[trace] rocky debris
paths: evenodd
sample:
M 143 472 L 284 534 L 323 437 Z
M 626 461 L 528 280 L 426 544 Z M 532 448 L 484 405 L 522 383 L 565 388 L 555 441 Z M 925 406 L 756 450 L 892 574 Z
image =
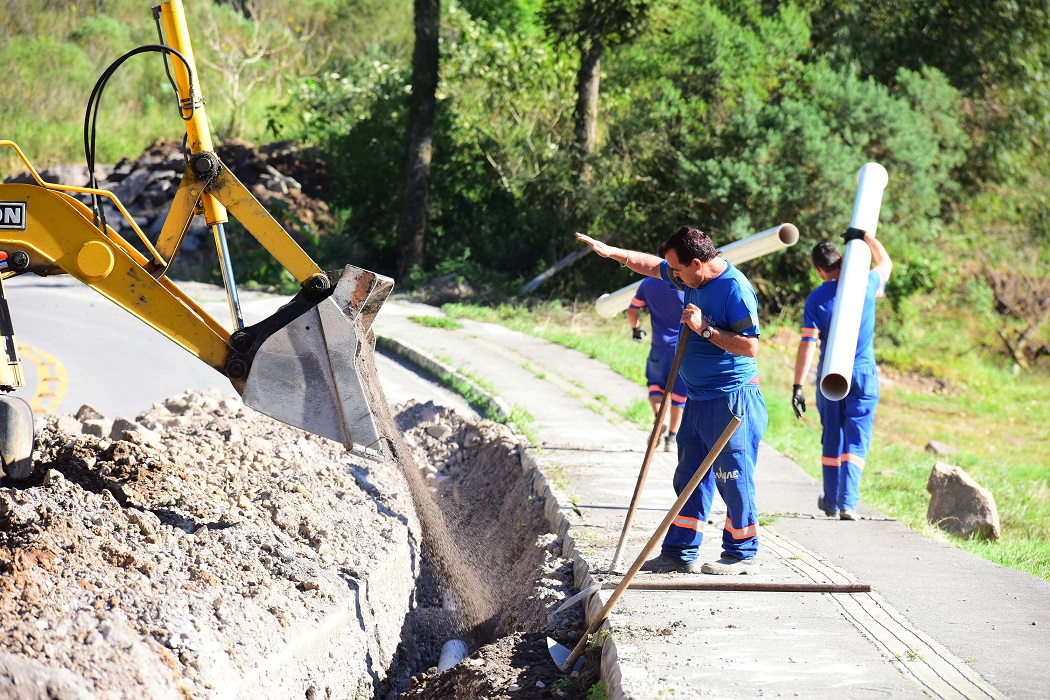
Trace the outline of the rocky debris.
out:
M 1000 537 L 1000 523 L 994 497 L 990 491 L 976 483 L 962 468 L 937 461 L 932 470 L 926 487 L 931 495 L 927 516 L 928 523 L 952 534 L 967 538 L 973 537 L 998 541 Z
M 216 147 L 217 155 L 230 170 L 291 235 L 301 241 L 308 236 L 324 234 L 333 227 L 333 218 L 327 205 L 319 198 L 323 193 L 326 176 L 323 162 L 314 153 L 305 153 L 289 142 L 272 143 L 257 149 L 246 141 L 235 139 Z M 149 239 L 155 243 L 186 168 L 186 156 L 179 141 L 162 139 L 152 143 L 136 161 L 124 159 L 114 165 L 97 165 L 95 171 L 99 188 L 113 192 Z M 45 182 L 67 185 L 86 186 L 89 181 L 87 167 L 77 165 L 64 165 L 38 171 Z M 211 235 L 202 215 L 193 216 L 179 252 L 193 252 L 204 243 L 210 245 Z M 107 224 L 134 245 L 142 247 L 130 225 L 109 200 L 103 201 Z M 30 173 L 24 172 L 6 178 L 5 182 L 35 183 Z M 84 203 L 90 205 L 90 198 L 84 195 L 75 195 Z
M 409 403 L 393 416 L 424 479 L 472 573 L 466 601 L 454 595 L 432 566 L 404 477 L 394 460 L 358 462 L 339 445 L 272 420 L 217 391 L 173 396 L 132 420 L 106 418 L 87 405 L 74 415 L 52 416 L 39 427 L 34 474 L 28 481 L 0 484 L 0 696 L 19 700 L 53 698 L 364 698 L 583 698 L 596 681 L 600 664 L 595 657 L 580 675 L 565 677 L 548 657 L 546 635 L 573 646 L 584 629 L 581 605 L 553 615 L 550 611 L 573 593 L 571 563 L 561 557 L 562 541 L 547 531 L 543 499 L 535 495 L 521 464 L 517 438 L 506 426 L 488 421 L 472 422 L 439 405 Z M 442 644 L 452 636 L 468 641 L 473 655 L 441 674 L 435 669 Z M 477 592 L 489 616 L 483 624 L 464 630 L 460 607 Z M 93 434 L 99 423 L 110 423 L 111 433 Z
M 370 698 L 381 690 L 400 643 L 402 621 L 410 609 L 419 559 L 418 525 L 399 470 L 393 463 L 356 462 L 340 445 L 276 422 L 221 394 L 193 393 L 164 402 L 125 426 L 120 441 L 63 428 L 81 424 L 74 416 L 51 417 L 39 432 L 33 478 L 0 487 L 0 696 L 15 698 L 58 697 L 124 698 L 297 697 Z
M 503 700 L 573 699 L 591 697 L 589 691 L 598 681 L 597 672 L 600 662 L 600 647 L 589 647 L 582 668 L 570 674 L 563 674 L 550 657 L 544 633 L 514 633 L 483 647 L 453 668 L 440 674 L 435 667 L 412 679 L 409 691 L 400 697 L 407 699 L 420 700 L 473 700 L 480 698 Z

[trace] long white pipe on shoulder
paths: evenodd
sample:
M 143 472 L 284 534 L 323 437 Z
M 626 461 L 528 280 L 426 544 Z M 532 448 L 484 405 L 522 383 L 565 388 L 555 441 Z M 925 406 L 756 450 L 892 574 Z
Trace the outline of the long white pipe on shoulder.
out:
M 822 393 L 828 400 L 841 400 L 849 393 L 858 340 L 858 336 L 871 261 L 871 252 L 864 240 L 856 239 L 848 242 L 844 250 L 832 316 L 819 386 Z M 875 235 L 884 191 L 888 183 L 888 172 L 880 164 L 872 162 L 862 166 L 858 173 L 858 184 L 850 226 Z
M 799 240 L 799 233 L 797 227 L 789 223 L 784 223 L 777 226 L 718 248 L 723 257 L 736 265 L 793 245 Z M 597 299 L 595 304 L 598 315 L 604 318 L 610 318 L 627 309 L 641 282 L 640 281 L 610 293 L 603 294 Z

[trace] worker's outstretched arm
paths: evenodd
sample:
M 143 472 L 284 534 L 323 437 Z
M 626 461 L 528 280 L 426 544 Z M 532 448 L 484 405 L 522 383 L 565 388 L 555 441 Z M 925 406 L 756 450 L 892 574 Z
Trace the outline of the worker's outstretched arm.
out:
M 874 269 L 882 275 L 884 281 L 889 279 L 892 268 L 892 261 L 882 243 L 870 233 L 865 231 L 864 240 L 871 251 Z
M 654 277 L 660 277 L 660 269 L 662 258 L 651 254 L 610 246 L 587 235 L 577 232 L 576 237 L 591 248 L 599 256 L 612 259 L 635 272 L 644 275 Z

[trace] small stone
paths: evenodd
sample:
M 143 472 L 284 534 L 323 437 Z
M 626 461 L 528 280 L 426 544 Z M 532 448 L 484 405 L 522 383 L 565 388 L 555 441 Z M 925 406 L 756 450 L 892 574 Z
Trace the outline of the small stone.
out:
M 943 456 L 958 455 L 958 450 L 950 445 L 934 440 L 930 440 L 928 444 L 925 446 L 925 450 L 935 455 Z
M 430 426 L 426 428 L 427 433 L 436 439 L 443 440 L 452 434 L 452 430 L 447 426 L 440 424 Z

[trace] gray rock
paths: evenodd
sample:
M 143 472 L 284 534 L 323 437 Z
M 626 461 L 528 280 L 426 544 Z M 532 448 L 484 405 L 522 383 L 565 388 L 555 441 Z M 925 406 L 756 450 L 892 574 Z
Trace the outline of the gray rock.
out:
M 939 456 L 949 456 L 958 454 L 958 449 L 944 443 L 931 439 L 925 448 L 926 451 Z
M 104 419 L 106 417 L 92 406 L 85 404 L 78 409 L 75 416 L 79 421 L 83 422 L 90 420 Z
M 113 440 L 125 440 L 156 449 L 162 449 L 163 442 L 159 434 L 136 422 L 123 418 L 118 417 L 113 423 L 109 436 Z
M 426 432 L 436 439 L 443 440 L 452 434 L 452 430 L 448 426 L 441 424 L 436 424 L 427 427 Z
M 140 427 L 138 423 L 122 417 L 118 417 L 113 422 L 109 436 L 113 440 L 124 440 L 124 431 L 135 431 Z
M 56 426 L 59 431 L 76 435 L 83 433 L 83 426 L 79 420 L 72 415 L 62 414 L 56 420 Z
M 927 517 L 929 523 L 947 532 L 966 538 L 974 537 L 998 541 L 1000 537 L 1000 522 L 994 498 L 990 491 L 976 483 L 962 468 L 937 461 L 932 470 L 926 487 L 931 496 Z
M 34 659 L 20 657 L 10 653 L 0 652 L 0 697 L 11 698 L 17 697 L 21 700 L 89 700 L 96 697 L 84 680 L 66 670 L 50 668 Z
M 109 437 L 112 433 L 112 423 L 105 419 L 88 419 L 83 421 L 83 433 L 99 437 Z

